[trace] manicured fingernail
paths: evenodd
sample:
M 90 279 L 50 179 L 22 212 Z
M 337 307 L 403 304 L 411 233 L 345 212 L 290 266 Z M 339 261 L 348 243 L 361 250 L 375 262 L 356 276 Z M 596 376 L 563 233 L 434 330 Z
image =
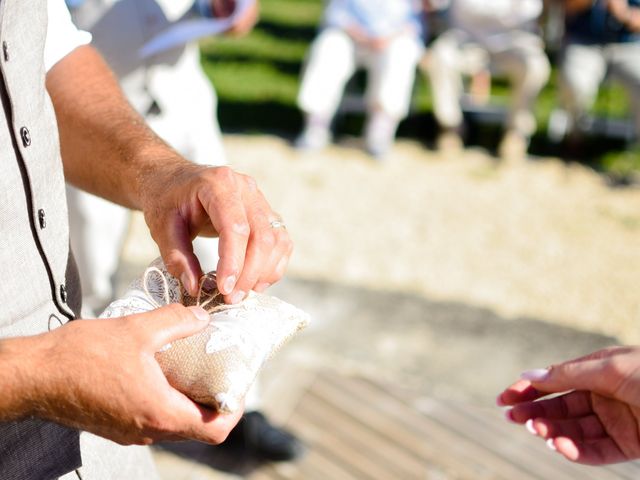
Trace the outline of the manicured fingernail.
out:
M 240 303 L 245 297 L 246 295 L 247 294 L 243 291 L 236 291 L 231 297 L 231 303 L 234 304 Z
M 209 316 L 207 312 L 202 308 L 198 306 L 191 306 L 193 307 L 188 307 L 189 309 L 199 321 L 209 321 Z
M 507 409 L 509 410 L 505 410 L 504 415 L 506 420 L 510 422 L 515 423 L 515 421 L 513 418 L 512 413 L 512 409 Z
M 554 443 L 554 439 L 551 438 L 546 441 L 546 443 L 547 447 L 551 450 L 553 451 L 557 451 L 557 449 Z
M 549 369 L 534 369 L 523 372 L 520 376 L 522 379 L 527 380 L 534 382 L 538 382 L 543 381 L 548 377 L 549 373 Z
M 227 277 L 227 278 L 224 282 L 221 293 L 225 294 L 226 295 L 232 292 L 235 285 L 237 281 L 237 279 L 235 275 L 234 275 Z
M 502 407 L 506 406 L 502 398 L 502 394 L 499 394 L 496 399 L 496 404 L 498 407 Z
M 191 294 L 193 291 L 193 287 L 190 276 L 187 272 L 183 272 L 180 278 L 181 278 L 181 282 L 184 288 L 187 292 Z
M 525 424 L 527 431 L 533 435 L 537 436 L 538 434 L 535 428 L 533 423 L 533 419 L 529 419 Z

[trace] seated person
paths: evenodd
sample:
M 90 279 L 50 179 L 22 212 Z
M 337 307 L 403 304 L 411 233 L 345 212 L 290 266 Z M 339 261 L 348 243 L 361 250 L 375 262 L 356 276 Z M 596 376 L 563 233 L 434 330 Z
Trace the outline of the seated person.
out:
M 493 72 L 507 76 L 513 89 L 505 135 L 499 149 L 502 157 L 520 157 L 526 154 L 530 137 L 535 132 L 536 122 L 532 109 L 534 101 L 549 78 L 550 67 L 541 38 L 535 32 L 537 19 L 542 14 L 543 0 L 451 0 L 449 15 L 451 28 L 438 38 L 433 46 L 427 67 L 433 91 L 435 117 L 443 130 L 438 142 L 441 149 L 462 148 L 463 115 L 460 103 L 463 94 L 462 75 L 467 74 L 473 76 L 489 67 Z
M 373 156 L 383 156 L 392 146 L 398 124 L 408 114 L 416 67 L 423 50 L 423 29 L 420 4 L 410 0 L 331 0 L 327 6 L 321 32 L 312 45 L 302 80 L 298 103 L 305 116 L 305 128 L 297 143 L 302 149 L 319 149 L 325 147 L 330 139 L 330 124 L 340 102 L 345 85 L 358 66 L 366 66 L 368 73 L 367 97 L 368 115 L 365 137 L 366 148 Z
M 636 123 L 636 131 L 640 133 L 640 65 L 637 61 L 640 57 L 640 0 L 565 0 L 565 36 L 562 56 L 560 82 L 562 103 L 569 113 L 573 126 L 591 108 L 596 98 L 600 85 L 607 74 L 621 82 L 628 91 Z

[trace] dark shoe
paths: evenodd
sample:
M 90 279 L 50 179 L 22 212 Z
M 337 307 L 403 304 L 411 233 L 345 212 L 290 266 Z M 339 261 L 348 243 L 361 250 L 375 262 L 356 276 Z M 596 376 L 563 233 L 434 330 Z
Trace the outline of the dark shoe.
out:
M 252 453 L 263 459 L 271 461 L 290 461 L 302 456 L 304 448 L 301 442 L 294 436 L 288 432 L 272 425 L 260 411 L 252 411 L 245 414 L 229 435 L 224 444 L 230 448 L 242 450 L 248 453 Z

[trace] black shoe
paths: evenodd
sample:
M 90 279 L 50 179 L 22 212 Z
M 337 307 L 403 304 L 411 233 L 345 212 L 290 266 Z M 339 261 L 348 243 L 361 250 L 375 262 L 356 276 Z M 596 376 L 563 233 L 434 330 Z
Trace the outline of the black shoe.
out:
M 274 461 L 290 461 L 302 456 L 304 448 L 301 442 L 294 436 L 288 432 L 272 425 L 260 411 L 252 411 L 245 414 L 231 432 L 224 443 L 227 447 L 254 454 L 265 460 Z

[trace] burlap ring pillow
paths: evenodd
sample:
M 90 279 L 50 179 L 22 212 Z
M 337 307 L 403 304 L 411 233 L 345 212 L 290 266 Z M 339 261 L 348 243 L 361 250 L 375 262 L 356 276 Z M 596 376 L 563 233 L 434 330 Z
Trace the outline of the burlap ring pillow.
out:
M 210 314 L 211 322 L 202 332 L 166 345 L 156 357 L 170 384 L 197 402 L 227 413 L 233 412 L 238 409 L 262 365 L 295 333 L 308 324 L 309 318 L 306 313 L 274 297 L 253 292 L 242 302 L 236 305 L 225 305 L 215 287 L 215 282 L 203 278 L 198 298 L 190 297 L 182 288 L 180 282 L 168 273 L 161 259 L 157 259 L 149 267 L 142 278 L 135 280 L 130 286 L 124 297 L 111 303 L 100 317 L 109 318 L 145 312 L 170 303 L 181 303 L 187 306 L 200 305 Z

